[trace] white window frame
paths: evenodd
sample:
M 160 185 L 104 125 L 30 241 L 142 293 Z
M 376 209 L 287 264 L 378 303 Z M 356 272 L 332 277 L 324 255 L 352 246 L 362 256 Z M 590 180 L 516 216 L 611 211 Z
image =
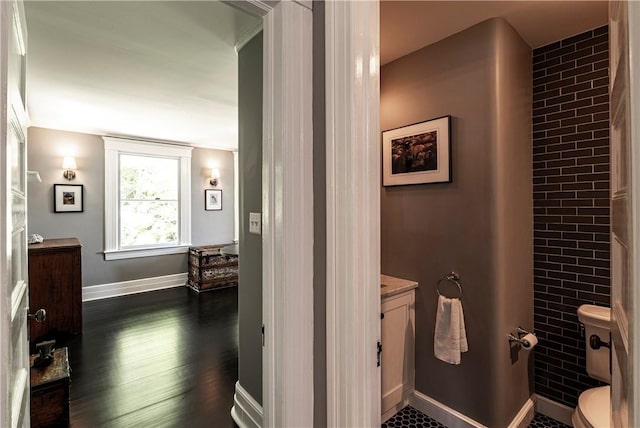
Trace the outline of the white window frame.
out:
M 172 254 L 186 253 L 191 243 L 191 155 L 192 147 L 170 144 L 135 140 L 111 137 L 103 137 L 105 154 L 105 245 L 104 254 L 105 260 L 114 260 Z M 119 205 L 119 154 L 125 154 L 147 156 L 170 157 L 179 158 L 179 173 L 180 177 L 179 190 L 179 244 L 133 248 L 120 248 L 119 243 L 120 224 Z

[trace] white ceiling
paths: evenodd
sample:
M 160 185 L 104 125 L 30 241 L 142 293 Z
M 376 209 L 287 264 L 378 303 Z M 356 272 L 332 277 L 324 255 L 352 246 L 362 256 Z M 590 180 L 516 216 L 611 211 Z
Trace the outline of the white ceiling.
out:
M 201 146 L 237 149 L 237 59 L 234 49 L 236 43 L 257 27 L 259 20 L 225 4 L 215 1 L 26 1 L 29 58 L 27 67 L 28 105 L 32 126 L 105 135 L 116 135 L 188 143 Z M 381 64 L 387 63 L 487 19 L 499 16 L 508 20 L 533 48 L 606 24 L 607 20 L 607 1 L 543 1 L 382 1 L 381 6 Z
M 503 17 L 513 26 L 531 47 L 536 48 L 597 27 L 607 24 L 608 12 L 606 1 L 478 1 L 391 1 L 381 1 L 380 19 L 381 39 L 381 64 L 385 64 L 438 41 L 478 23 L 493 17 Z
M 32 126 L 105 135 L 116 135 L 187 143 L 202 146 L 232 149 L 237 148 L 237 59 L 234 49 L 235 44 L 259 25 L 259 20 L 220 2 L 150 1 L 133 2 L 113 1 L 26 1 L 25 5 L 28 31 L 27 104 Z

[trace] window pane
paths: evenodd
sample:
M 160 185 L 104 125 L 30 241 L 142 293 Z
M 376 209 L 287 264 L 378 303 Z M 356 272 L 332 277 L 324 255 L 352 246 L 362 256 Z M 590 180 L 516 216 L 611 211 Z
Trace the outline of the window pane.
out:
M 120 247 L 140 246 L 162 244 L 178 244 L 178 201 L 122 201 L 121 204 L 120 214 L 121 226 Z
M 128 155 L 122 154 L 120 157 L 120 200 L 153 200 L 157 199 L 166 200 L 178 200 L 178 159 L 171 159 L 155 157 Z

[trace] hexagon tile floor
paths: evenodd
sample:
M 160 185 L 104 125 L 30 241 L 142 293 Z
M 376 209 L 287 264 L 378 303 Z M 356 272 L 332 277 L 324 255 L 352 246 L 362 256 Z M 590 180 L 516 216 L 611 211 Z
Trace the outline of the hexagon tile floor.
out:
M 413 408 L 409 405 L 382 424 L 382 428 L 447 428 L 446 426 Z M 541 414 L 537 413 L 528 428 L 571 428 L 571 427 Z

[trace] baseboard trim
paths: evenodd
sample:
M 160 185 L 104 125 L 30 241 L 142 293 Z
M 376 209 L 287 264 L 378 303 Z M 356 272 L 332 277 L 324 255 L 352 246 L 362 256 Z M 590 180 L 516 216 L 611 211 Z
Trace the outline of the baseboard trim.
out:
M 236 424 L 241 428 L 261 428 L 263 419 L 263 411 L 261 405 L 257 403 L 253 397 L 240 385 L 238 380 L 235 385 L 234 404 L 231 410 L 231 415 Z
M 414 393 L 410 398 L 410 404 L 411 406 L 448 427 L 465 428 L 487 428 L 487 427 L 459 412 L 418 391 L 414 391 Z
M 527 399 L 518 413 L 511 422 L 508 426 L 508 428 L 527 428 L 535 416 L 535 412 L 536 396 L 532 395 L 531 397 Z
M 544 415 L 562 422 L 572 427 L 572 416 L 574 409 L 565 405 L 545 397 L 535 394 L 536 411 Z
M 152 291 L 182 286 L 187 282 L 187 273 L 175 274 L 134 280 L 90 286 L 82 288 L 82 301 L 84 302 L 115 297 Z

